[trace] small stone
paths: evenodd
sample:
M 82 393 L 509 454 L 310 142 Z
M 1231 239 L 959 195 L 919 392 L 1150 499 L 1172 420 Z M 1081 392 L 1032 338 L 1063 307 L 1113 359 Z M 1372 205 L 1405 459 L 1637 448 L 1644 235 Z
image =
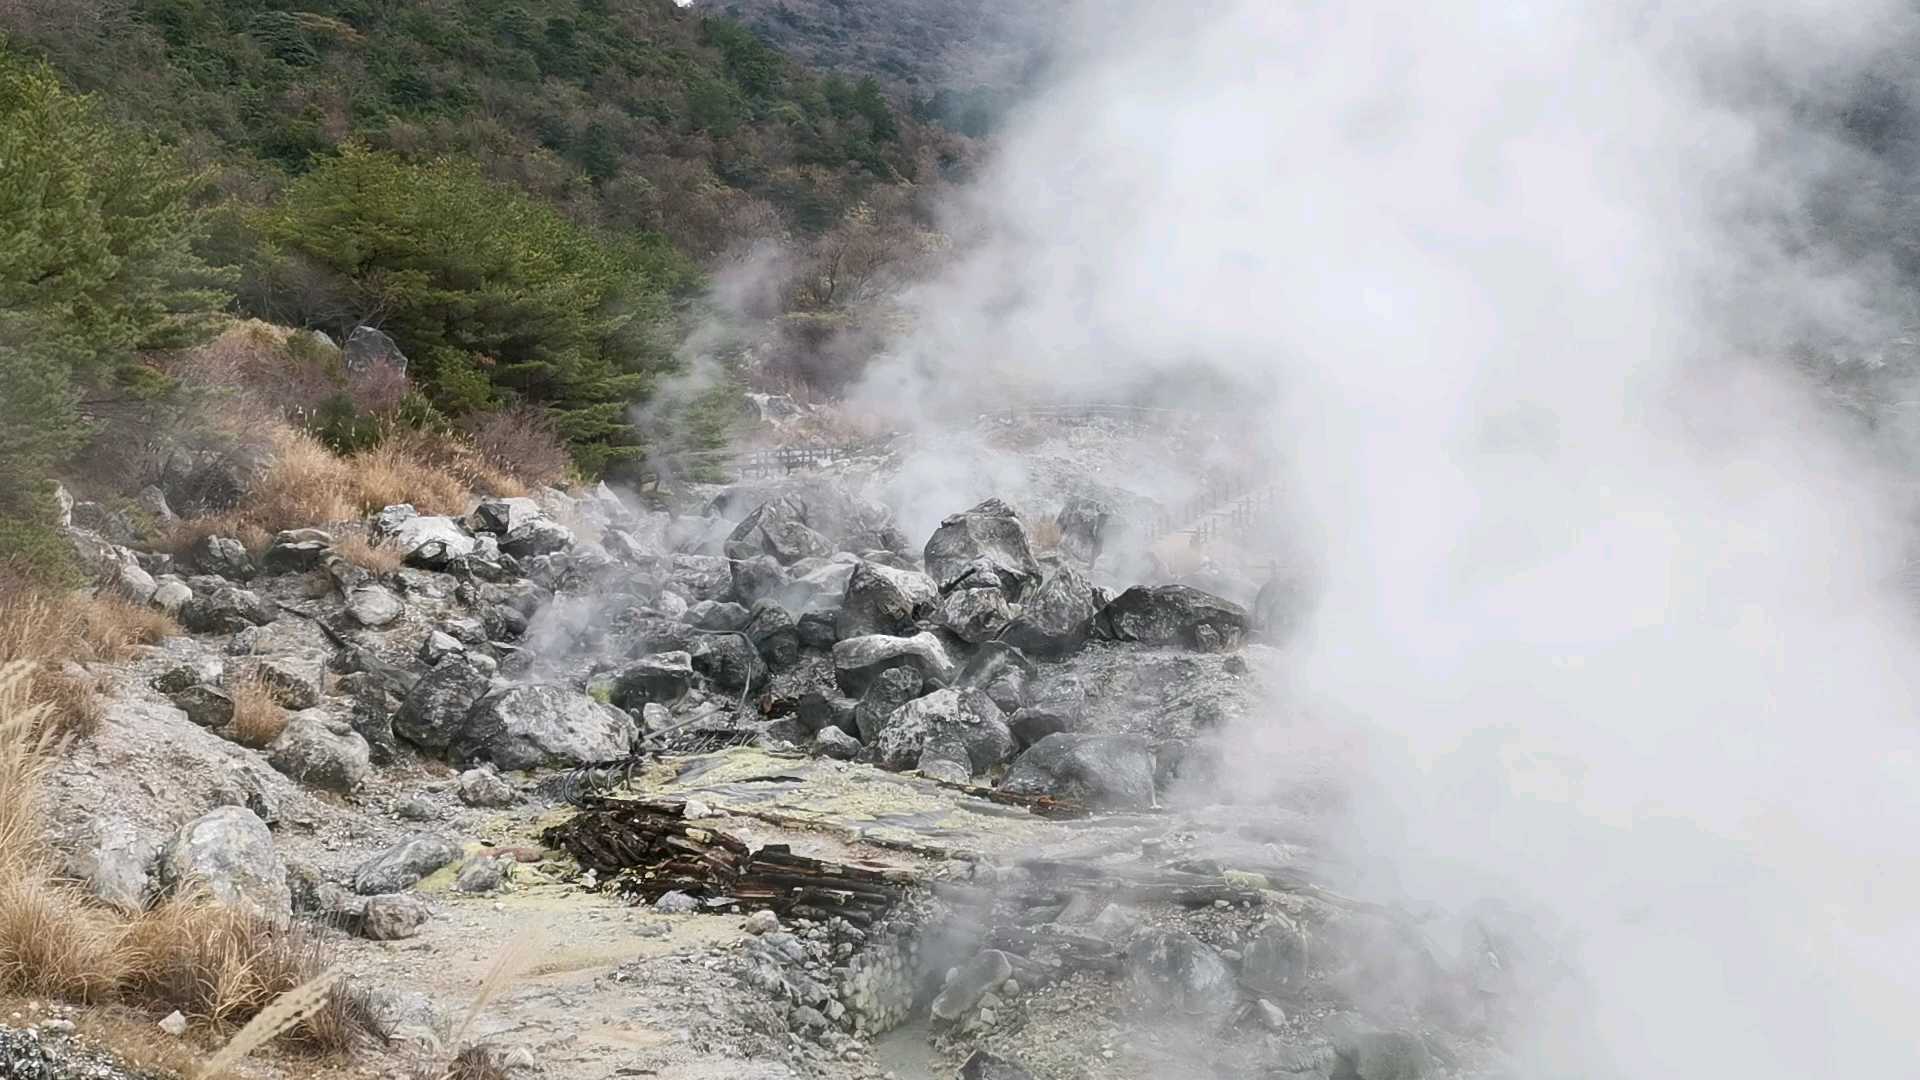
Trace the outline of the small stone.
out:
M 184 1015 L 176 1009 L 166 1017 L 156 1024 L 162 1031 L 170 1036 L 177 1038 L 185 1035 L 188 1027 L 188 1023 Z
M 380 895 L 368 898 L 361 923 L 361 935 L 371 940 L 382 941 L 399 940 L 415 936 L 431 915 L 430 910 L 424 901 L 408 895 Z
M 491 770 L 483 768 L 475 768 L 462 773 L 459 779 L 459 792 L 461 800 L 469 806 L 480 808 L 499 808 L 515 805 L 520 799 L 514 786 Z
M 655 910 L 664 914 L 687 914 L 697 910 L 700 904 L 694 897 L 682 891 L 674 890 L 661 895 L 654 903 Z
M 744 928 L 747 933 L 758 936 L 780 930 L 780 923 L 776 914 L 769 910 L 760 910 L 749 915 L 745 921 Z
M 1283 1009 L 1266 999 L 1262 999 L 1257 1002 L 1257 1007 L 1262 1020 L 1269 1028 L 1275 1031 L 1281 1031 L 1285 1029 L 1288 1019 Z

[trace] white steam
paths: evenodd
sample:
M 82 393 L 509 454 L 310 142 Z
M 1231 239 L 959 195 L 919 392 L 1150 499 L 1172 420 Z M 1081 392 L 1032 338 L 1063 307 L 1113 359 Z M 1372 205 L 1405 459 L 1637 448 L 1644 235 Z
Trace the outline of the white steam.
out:
M 1516 1047 L 1520 1076 L 1594 1078 L 1912 1076 L 1920 1059 L 1920 738 L 1920 642 L 1911 601 L 1895 589 L 1910 522 L 1892 484 L 1792 379 L 1787 344 L 1882 334 L 1876 268 L 1840 265 L 1793 238 L 1810 186 L 1864 166 L 1795 116 L 1911 30 L 1904 6 L 1879 0 L 1653 4 L 1215 0 L 1196 5 L 1100 4 L 1080 22 L 1066 76 L 1028 110 L 964 210 L 987 238 L 918 298 L 918 331 L 871 387 L 934 412 L 988 402 L 1014 385 L 1057 396 L 1106 399 L 1170 370 L 1219 372 L 1272 401 L 1269 451 L 1280 461 L 1322 575 L 1312 624 L 1284 657 L 1286 697 L 1238 755 L 1250 782 L 1278 774 L 1329 728 L 1364 735 L 1350 850 L 1401 895 L 1457 912 L 1484 895 L 1547 912 L 1566 933 L 1582 997 L 1542 1002 Z

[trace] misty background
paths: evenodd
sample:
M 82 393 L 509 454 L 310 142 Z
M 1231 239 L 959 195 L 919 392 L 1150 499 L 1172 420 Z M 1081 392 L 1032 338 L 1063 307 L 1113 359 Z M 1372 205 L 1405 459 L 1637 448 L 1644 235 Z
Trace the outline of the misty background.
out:
M 1381 895 L 1429 912 L 1435 936 L 1489 898 L 1519 911 L 1570 977 L 1540 981 L 1510 1032 L 1517 1075 L 1583 1077 L 1901 1075 L 1920 1051 L 1905 1022 L 1920 1002 L 1920 858 L 1915 855 L 1915 607 L 1902 582 L 1912 535 L 1913 117 L 1909 61 L 1915 14 L 1904 4 L 1796 2 L 1698 5 L 1217 3 L 1097 5 L 1070 17 L 1048 82 L 1011 115 L 983 175 L 947 208 L 958 257 L 906 297 L 914 329 L 890 345 L 861 388 L 868 401 L 934 424 L 998 398 L 1182 402 L 1178 386 L 1225 387 L 1261 411 L 1263 436 L 1237 448 L 1283 482 L 1290 543 L 1309 550 L 1319 600 L 1302 638 L 1280 654 L 1267 715 L 1240 729 L 1238 789 L 1249 799 L 1336 759 L 1350 791 L 1338 839 Z

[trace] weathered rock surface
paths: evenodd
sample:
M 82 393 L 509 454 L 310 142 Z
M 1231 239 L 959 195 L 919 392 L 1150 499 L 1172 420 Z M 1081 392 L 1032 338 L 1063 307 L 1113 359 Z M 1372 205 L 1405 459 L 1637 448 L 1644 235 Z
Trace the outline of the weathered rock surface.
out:
M 1019 614 L 1007 627 L 1001 638 L 1037 658 L 1056 659 L 1069 655 L 1083 647 L 1091 632 L 1103 598 L 1078 570 L 1058 560 L 1051 559 L 1046 562 L 1048 572 L 1044 583 L 1024 597 Z
M 931 1015 L 940 1020 L 952 1022 L 980 1003 L 983 996 L 1006 981 L 1013 973 L 1013 966 L 1007 954 L 997 949 L 985 949 L 957 968 L 930 1006 Z
M 456 560 L 474 555 L 479 549 L 479 543 L 457 520 L 448 517 L 416 515 L 399 520 L 393 525 L 389 544 L 402 553 L 407 564 L 430 570 L 444 569 Z
M 965 577 L 979 574 L 978 560 L 995 573 L 1009 600 L 1019 602 L 1026 588 L 1040 581 L 1041 568 L 1031 551 L 1024 526 L 1010 507 L 998 499 L 989 499 L 966 511 L 946 518 L 927 543 L 923 555 L 928 574 L 943 591 L 953 588 Z
M 253 560 L 242 543 L 235 538 L 219 536 L 203 536 L 193 542 L 189 550 L 189 559 L 194 568 L 202 572 L 235 581 L 246 581 L 255 575 L 256 568 Z
M 838 638 L 847 639 L 876 634 L 895 635 L 911 632 L 917 619 L 932 609 L 940 595 L 931 577 L 915 571 L 902 570 L 863 560 L 851 570 L 837 622 Z
M 217 588 L 210 595 L 197 595 L 181 608 L 179 617 L 187 629 L 196 633 L 215 634 L 239 632 L 249 627 L 271 623 L 277 616 L 277 610 L 253 591 L 233 586 Z
M 955 674 L 956 666 L 940 639 L 927 631 L 906 638 L 883 635 L 871 635 L 839 641 L 833 648 L 836 682 L 844 693 L 857 697 L 883 672 L 894 667 L 910 666 L 927 682 L 937 686 L 947 685 Z
M 1237 990 L 1233 971 L 1216 950 L 1183 931 L 1149 930 L 1135 940 L 1126 953 L 1126 971 L 1138 998 L 1151 1007 L 1196 1017 L 1219 1018 L 1237 1003 Z
M 917 768 L 923 756 L 968 764 L 973 775 L 1009 758 L 1015 745 L 1002 713 L 984 692 L 972 689 L 946 689 L 921 697 L 897 709 L 870 743 L 877 764 L 896 770 Z
M 360 935 L 370 940 L 381 941 L 402 940 L 416 936 L 431 916 L 431 910 L 425 902 L 417 897 L 401 894 L 372 896 L 365 902 L 358 926 Z
M 626 714 L 567 687 L 555 685 L 518 686 L 490 694 L 477 702 L 448 749 L 457 762 L 490 761 L 500 769 L 515 770 L 549 767 L 566 767 L 627 757 L 637 736 L 637 726 Z
M 685 697 L 692 685 L 695 675 L 691 655 L 684 651 L 671 651 L 645 656 L 623 668 L 615 676 L 611 693 L 611 702 L 621 709 L 638 710 L 648 703 L 658 703 L 671 707 Z
M 1001 789 L 1017 795 L 1051 796 L 1103 809 L 1143 809 L 1153 806 L 1155 762 L 1153 750 L 1146 740 L 1137 736 L 1060 733 L 1042 737 L 1015 761 Z
M 946 594 L 939 603 L 934 620 L 964 642 L 977 644 L 996 638 L 1014 618 L 1002 589 L 995 587 L 958 588 Z
M 421 677 L 408 694 L 404 704 L 393 719 L 393 728 L 399 736 L 416 745 L 429 750 L 445 750 L 465 728 L 469 710 L 492 689 L 491 677 L 465 655 L 448 658 Z
M 371 753 L 368 741 L 354 729 L 350 722 L 319 709 L 310 709 L 290 716 L 286 727 L 268 749 L 268 760 L 274 769 L 294 780 L 327 790 L 346 794 L 359 790 L 372 775 Z
M 353 872 L 352 885 L 355 892 L 364 896 L 398 893 L 460 857 L 462 850 L 460 844 L 441 836 L 421 832 L 361 863 Z
M 286 882 L 286 869 L 276 852 L 267 824 L 246 808 L 224 805 L 186 824 L 162 849 L 155 874 L 162 891 L 171 893 L 195 883 L 220 902 L 272 919 L 287 919 L 291 913 L 291 895 Z
M 1248 613 L 1237 604 L 1183 585 L 1133 586 L 1102 609 L 1098 620 L 1101 630 L 1114 640 L 1157 646 L 1178 646 L 1205 652 L 1235 647 L 1243 640 L 1248 624 Z

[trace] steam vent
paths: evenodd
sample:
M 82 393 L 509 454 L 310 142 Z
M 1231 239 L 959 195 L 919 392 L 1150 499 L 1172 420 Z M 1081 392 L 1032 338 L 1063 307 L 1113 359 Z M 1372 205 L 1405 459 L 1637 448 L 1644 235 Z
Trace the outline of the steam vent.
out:
M 0 0 L 0 1080 L 1914 1080 L 1920 1076 L 1920 0 L 1744 0 L 1740 4 L 1377 0 Z

